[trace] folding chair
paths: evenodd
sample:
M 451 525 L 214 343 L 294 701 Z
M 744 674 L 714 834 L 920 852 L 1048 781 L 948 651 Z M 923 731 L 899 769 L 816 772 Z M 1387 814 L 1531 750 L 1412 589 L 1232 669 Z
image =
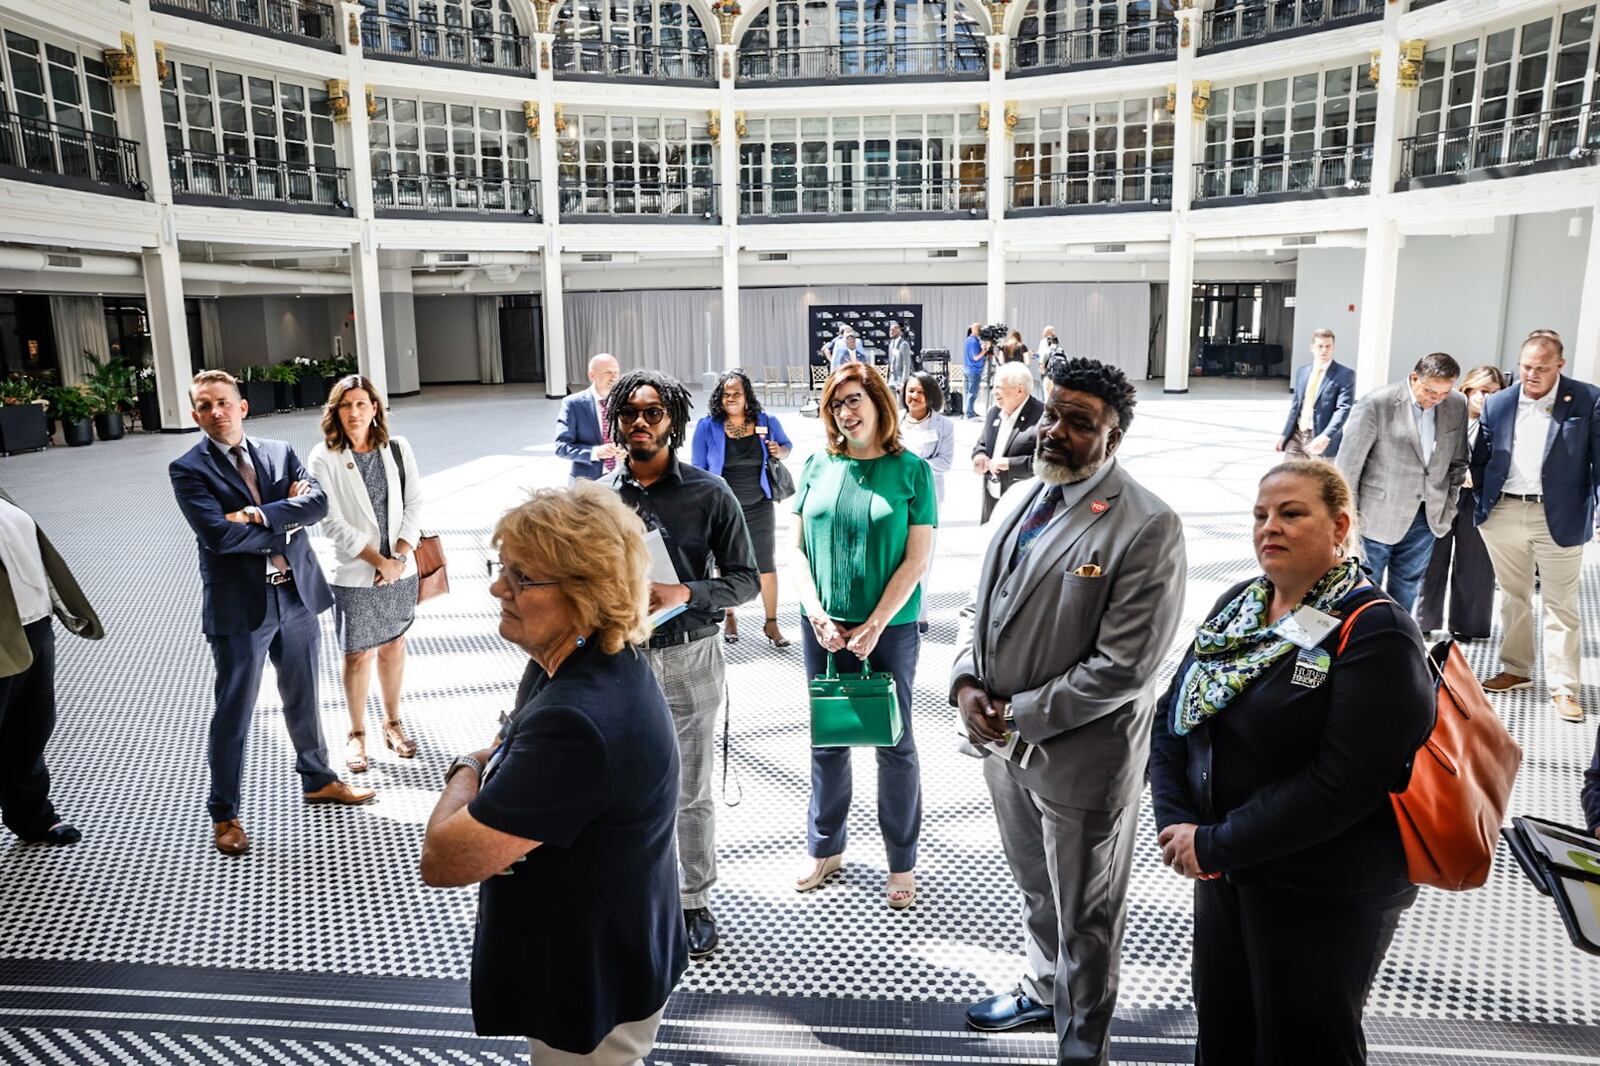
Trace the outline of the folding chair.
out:
M 781 391 L 785 401 L 785 406 L 789 403 L 787 386 L 783 367 L 774 365 L 768 365 L 763 368 L 763 387 L 767 397 L 763 402 L 770 405 L 772 396 Z
M 797 402 L 795 398 L 797 394 L 802 396 L 809 391 L 809 377 L 806 366 L 785 366 L 787 406 L 796 406 Z

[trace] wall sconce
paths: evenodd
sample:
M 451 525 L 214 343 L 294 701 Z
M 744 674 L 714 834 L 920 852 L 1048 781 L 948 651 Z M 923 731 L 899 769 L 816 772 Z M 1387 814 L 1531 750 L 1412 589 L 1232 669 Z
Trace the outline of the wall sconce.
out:
M 527 132 L 536 138 L 539 136 L 540 124 L 540 118 L 538 106 L 535 101 L 525 101 L 523 105 L 523 111 Z
M 1193 83 L 1193 87 L 1191 99 L 1192 117 L 1197 120 L 1206 118 L 1209 108 L 1212 85 L 1210 81 L 1202 81 L 1198 80 Z
M 340 79 L 331 79 L 326 82 L 330 115 L 335 122 L 347 122 L 350 117 L 349 111 L 350 101 L 347 81 Z

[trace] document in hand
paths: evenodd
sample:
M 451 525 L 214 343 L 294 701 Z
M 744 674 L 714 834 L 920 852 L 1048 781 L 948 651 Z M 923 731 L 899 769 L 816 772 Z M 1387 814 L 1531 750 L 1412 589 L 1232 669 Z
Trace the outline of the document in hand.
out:
M 1520 866 L 1538 889 L 1552 898 L 1575 946 L 1592 954 L 1600 954 L 1600 840 L 1580 830 L 1533 817 L 1516 817 L 1502 832 Z
M 646 533 L 644 540 L 651 562 L 647 579 L 653 583 L 676 584 L 682 583 L 665 544 L 661 529 L 652 529 Z M 687 609 L 687 603 L 661 609 L 649 616 L 649 623 L 652 631 Z

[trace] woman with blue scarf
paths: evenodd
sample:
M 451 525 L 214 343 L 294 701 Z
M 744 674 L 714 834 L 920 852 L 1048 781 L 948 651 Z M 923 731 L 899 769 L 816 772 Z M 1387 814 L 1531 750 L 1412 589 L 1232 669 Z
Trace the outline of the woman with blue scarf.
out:
M 1163 862 L 1196 881 L 1192 978 L 1199 1025 L 1196 1063 L 1232 1066 L 1344 1066 L 1367 1061 L 1361 1019 L 1368 992 L 1402 914 L 1415 898 L 1388 793 L 1406 787 L 1412 758 L 1434 725 L 1434 697 L 1419 631 L 1409 615 L 1369 582 L 1349 551 L 1357 538 L 1350 490 L 1335 466 L 1320 459 L 1279 464 L 1262 479 L 1254 509 L 1254 549 L 1263 574 L 1226 592 L 1200 630 L 1156 712 L 1149 771 Z

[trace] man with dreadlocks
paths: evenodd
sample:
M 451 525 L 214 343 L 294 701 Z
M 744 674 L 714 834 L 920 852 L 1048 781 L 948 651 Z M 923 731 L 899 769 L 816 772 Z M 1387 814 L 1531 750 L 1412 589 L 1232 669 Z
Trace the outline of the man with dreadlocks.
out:
M 691 421 L 689 393 L 679 381 L 653 370 L 635 370 L 620 377 L 607 399 L 609 438 L 627 449 L 625 461 L 598 483 L 614 488 L 651 530 L 659 530 L 678 576 L 678 583 L 651 583 L 650 611 L 683 606 L 682 612 L 660 624 L 649 639 L 647 656 L 672 710 L 680 752 L 681 774 L 677 827 L 682 899 L 691 957 L 709 956 L 719 942 L 715 920 L 709 908 L 709 891 L 716 878 L 712 782 L 715 724 L 725 693 L 722 645 L 716 638 L 725 609 L 749 601 L 759 593 L 761 578 L 739 501 L 723 479 L 677 459 Z

